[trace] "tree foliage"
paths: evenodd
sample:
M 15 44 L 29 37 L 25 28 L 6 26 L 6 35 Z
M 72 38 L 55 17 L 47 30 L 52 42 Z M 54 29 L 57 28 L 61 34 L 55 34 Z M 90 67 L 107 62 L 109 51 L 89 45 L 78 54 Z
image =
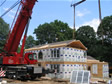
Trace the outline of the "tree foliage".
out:
M 102 35 L 102 32 L 103 32 L 104 42 L 111 44 L 112 44 L 112 16 L 107 16 L 106 18 L 105 16 L 98 28 L 97 34 L 100 39 L 101 39 Z M 102 31 L 102 30 L 103 30 L 103 31 Z
M 46 23 L 42 25 L 39 25 L 38 28 L 37 27 L 34 31 L 34 34 L 36 34 L 36 38 L 38 39 L 39 44 L 51 43 L 54 42 L 68 40 L 72 39 L 72 30 L 68 25 L 67 23 L 64 23 L 60 21 L 56 20 L 55 21 L 50 23 Z
M 88 26 L 83 26 L 79 28 L 76 32 L 76 39 L 81 41 L 89 50 L 90 48 L 93 44 L 95 44 L 96 39 L 96 35 L 94 29 L 92 27 Z
M 58 39 L 58 41 L 61 41 L 73 39 L 72 38 L 73 33 L 72 35 L 73 31 L 72 30 L 68 25 L 68 24 L 61 21 L 56 20 L 53 22 L 51 22 L 51 26 L 52 24 L 56 31 L 56 36 Z
M 55 28 L 51 25 L 47 23 L 46 23 L 42 25 L 38 25 L 40 26 L 34 30 L 34 34 L 36 34 L 36 38 L 38 39 L 39 44 L 49 43 L 54 42 L 55 38 L 55 34 L 56 32 Z
M 0 53 L 3 52 L 3 48 L 5 44 L 7 36 L 8 36 L 9 30 L 9 26 L 1 17 L 0 19 Z
M 97 35 L 95 32 L 92 27 L 88 26 L 83 26 L 79 28 L 76 32 L 76 39 L 81 40 L 81 41 L 88 49 L 88 55 L 92 56 L 99 60 L 109 62 L 110 65 L 112 65 L 112 58 L 111 60 L 112 52 L 112 16 L 107 16 L 106 18 L 105 16 L 98 28 Z M 102 46 L 102 27 L 103 29 L 103 35 L 104 39 L 104 43 Z
M 102 53 L 102 56 L 101 57 L 103 58 L 101 60 L 103 60 L 109 62 L 109 64 L 111 64 L 112 65 L 112 59 L 111 59 L 111 56 L 112 56 L 112 16 L 108 16 L 103 18 L 103 20 L 102 21 L 98 28 L 97 35 L 98 36 L 99 45 L 101 45 L 103 48 L 100 49 L 100 53 Z M 104 40 L 104 44 L 103 45 L 101 45 L 102 43 L 101 42 L 102 41 L 102 38 L 101 37 L 102 37 L 102 34 L 103 34 L 104 39 L 103 40 Z M 103 30 L 103 31 L 102 30 Z M 103 33 L 102 33 L 103 32 Z M 100 56 L 99 57 L 100 57 Z
M 29 35 L 26 39 L 25 46 L 26 49 L 29 48 L 33 47 L 37 44 L 36 43 L 33 36 Z

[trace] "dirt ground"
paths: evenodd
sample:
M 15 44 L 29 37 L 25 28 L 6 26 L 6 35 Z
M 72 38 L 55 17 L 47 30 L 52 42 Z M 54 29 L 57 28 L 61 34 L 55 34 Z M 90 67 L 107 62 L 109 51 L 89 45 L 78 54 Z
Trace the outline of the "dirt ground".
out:
M 51 79 L 42 79 L 44 78 L 33 80 L 32 82 L 31 80 L 23 81 L 19 80 L 9 79 L 4 78 L 3 80 L 7 81 L 7 83 L 5 84 L 69 84 L 71 83 L 67 80 L 63 80 Z M 100 81 L 102 82 L 94 83 L 90 83 L 92 84 L 107 84 L 106 81 L 108 81 L 103 79 L 97 78 L 93 78 L 90 80 L 95 82 L 96 81 Z M 109 78 L 109 80 L 110 80 L 110 79 Z M 106 83 L 104 83 L 104 82 L 105 82 Z
M 30 80 L 25 81 L 17 80 L 9 79 L 3 78 L 5 79 L 2 79 L 7 81 L 7 84 L 71 84 L 69 82 L 61 81 L 60 82 L 53 80 L 49 80 L 41 79 L 37 79 L 32 81 Z

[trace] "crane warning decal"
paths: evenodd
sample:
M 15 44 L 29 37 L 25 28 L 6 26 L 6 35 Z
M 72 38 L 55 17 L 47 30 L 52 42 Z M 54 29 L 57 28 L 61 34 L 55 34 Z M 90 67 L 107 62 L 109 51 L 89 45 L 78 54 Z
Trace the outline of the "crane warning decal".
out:
M 4 77 L 5 76 L 5 72 L 7 71 L 3 71 L 3 69 L 1 67 L 0 73 L 0 77 Z

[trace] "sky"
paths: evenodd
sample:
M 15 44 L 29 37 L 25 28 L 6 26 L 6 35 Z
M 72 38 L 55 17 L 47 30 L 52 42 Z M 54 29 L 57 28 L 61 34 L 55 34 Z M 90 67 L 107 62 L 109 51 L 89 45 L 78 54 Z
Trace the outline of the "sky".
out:
M 74 14 L 73 7 L 71 7 L 71 4 L 73 4 L 79 1 L 82 1 L 80 0 L 38 0 L 35 5 L 33 9 L 32 18 L 30 22 L 29 31 L 28 30 L 28 35 L 31 35 L 35 37 L 35 35 L 33 33 L 35 28 L 36 28 L 41 24 L 53 22 L 55 20 L 60 20 L 65 23 L 69 23 L 68 24 L 72 29 L 73 27 L 73 20 L 74 16 L 73 16 Z M 97 28 L 99 24 L 100 23 L 99 18 L 98 0 L 86 0 L 86 1 L 82 3 L 77 6 L 76 7 L 76 14 L 75 12 L 76 19 L 75 17 L 76 23 L 75 22 L 76 26 L 76 30 L 77 29 L 81 26 L 88 25 L 92 26 L 94 29 L 96 33 L 97 29 Z M 99 0 L 101 1 L 101 5 L 102 17 L 103 18 L 107 16 L 108 16 L 112 15 L 112 0 Z M 13 9 L 8 13 L 4 16 L 3 15 L 3 19 L 6 20 L 4 21 L 11 25 L 12 22 L 17 9 L 17 7 L 16 7 Z M 18 0 L 6 0 L 6 1 L 0 8 L 0 16 L 9 8 Z M 3 1 L 5 0 L 0 0 L 0 5 Z

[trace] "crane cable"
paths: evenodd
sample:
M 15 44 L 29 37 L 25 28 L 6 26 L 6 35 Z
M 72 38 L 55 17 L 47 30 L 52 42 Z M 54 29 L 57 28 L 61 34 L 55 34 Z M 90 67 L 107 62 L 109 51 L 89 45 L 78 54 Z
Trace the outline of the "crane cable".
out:
M 7 1 L 5 0 L 0 4 L 0 7 Z
M 12 28 L 16 19 L 18 13 L 21 5 L 21 2 L 18 7 L 17 11 L 13 20 L 10 30 L 10 32 Z
M 7 11 L 3 13 L 0 17 L 1 18 L 5 15 L 16 6 L 21 2 L 18 0 L 15 4 L 10 7 Z

